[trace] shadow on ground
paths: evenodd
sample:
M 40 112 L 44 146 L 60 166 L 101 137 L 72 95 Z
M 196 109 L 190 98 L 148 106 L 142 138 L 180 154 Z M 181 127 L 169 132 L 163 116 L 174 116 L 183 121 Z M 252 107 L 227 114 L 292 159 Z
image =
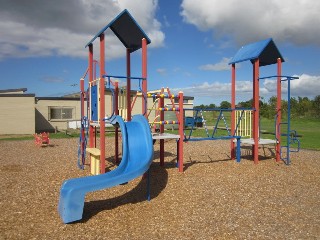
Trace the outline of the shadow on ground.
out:
M 141 177 L 140 182 L 131 190 L 123 195 L 108 199 L 86 202 L 85 202 L 84 206 L 83 219 L 79 222 L 87 222 L 91 218 L 100 212 L 113 209 L 118 207 L 122 205 L 139 203 L 140 202 L 147 201 L 147 177 Z M 166 168 L 160 167 L 158 163 L 153 163 L 150 168 L 150 189 L 151 201 L 159 195 L 165 188 L 167 184 L 168 180 L 168 174 Z

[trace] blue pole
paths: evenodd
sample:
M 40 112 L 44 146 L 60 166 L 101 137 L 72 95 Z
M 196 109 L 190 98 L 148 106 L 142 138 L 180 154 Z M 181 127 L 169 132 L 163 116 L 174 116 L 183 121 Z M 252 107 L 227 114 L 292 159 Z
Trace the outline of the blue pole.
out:
M 150 187 L 150 167 L 147 172 L 147 200 L 150 201 L 151 200 Z
M 288 125 L 287 123 L 287 160 L 286 164 L 289 165 L 290 165 L 290 127 L 291 129 L 290 123 L 291 109 L 291 105 L 290 101 L 291 99 L 290 86 L 290 82 L 291 82 L 289 78 L 288 80 L 288 106 L 287 121 Z
M 235 138 L 237 139 L 237 143 L 236 152 L 237 162 L 239 163 L 241 159 L 241 155 L 240 157 L 241 153 L 240 144 L 240 137 Z

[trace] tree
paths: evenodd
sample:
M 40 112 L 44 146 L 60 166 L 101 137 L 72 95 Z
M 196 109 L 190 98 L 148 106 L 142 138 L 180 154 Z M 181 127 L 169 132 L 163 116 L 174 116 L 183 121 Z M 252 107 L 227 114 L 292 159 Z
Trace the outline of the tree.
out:
M 216 108 L 216 105 L 212 103 L 207 107 L 210 108 Z
M 310 115 L 312 111 L 312 103 L 309 99 L 308 97 L 298 97 L 298 105 L 296 109 L 293 110 L 296 110 L 297 117 L 304 117 Z
M 276 109 L 277 101 L 277 97 L 273 96 L 271 97 L 270 97 L 269 101 L 268 101 L 271 108 L 275 110 Z
M 231 103 L 227 101 L 222 101 L 220 104 L 220 108 L 231 108 Z
M 193 106 L 196 108 L 204 109 L 206 106 L 202 104 L 198 106 Z
M 250 99 L 250 100 L 242 102 L 240 102 L 237 104 L 239 107 L 246 108 L 252 108 L 253 103 L 253 99 Z
M 313 109 L 315 113 L 315 116 L 320 117 L 320 95 L 318 95 L 314 98 L 313 103 Z

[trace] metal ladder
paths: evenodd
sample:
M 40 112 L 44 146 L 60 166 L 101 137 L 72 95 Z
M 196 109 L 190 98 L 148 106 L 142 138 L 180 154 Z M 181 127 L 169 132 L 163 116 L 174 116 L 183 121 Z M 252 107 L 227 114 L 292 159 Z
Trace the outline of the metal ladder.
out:
M 205 130 L 208 137 L 209 137 L 209 134 L 208 129 L 206 124 L 206 120 L 204 119 L 203 112 L 204 111 L 200 110 L 200 114 L 202 119 L 203 126 L 205 127 Z
M 281 122 L 278 127 L 278 129 L 280 129 L 280 125 L 287 125 L 287 133 L 281 134 L 281 136 L 285 136 L 286 138 L 286 145 L 281 145 L 280 148 L 280 156 L 281 160 L 286 161 L 284 162 L 288 165 L 290 165 L 291 162 L 290 157 L 290 152 L 299 152 L 300 150 L 300 141 L 297 136 L 297 132 L 295 130 L 291 130 L 290 127 L 290 121 L 288 122 Z M 297 145 L 297 148 L 296 149 L 292 149 L 292 144 Z
M 219 121 L 222 119 L 224 122 L 227 132 L 228 132 L 228 136 L 231 136 L 230 130 L 227 123 L 225 118 L 223 114 L 223 110 L 220 110 L 219 117 L 218 115 L 217 121 L 213 130 L 212 136 L 213 138 L 216 132 L 217 132 Z

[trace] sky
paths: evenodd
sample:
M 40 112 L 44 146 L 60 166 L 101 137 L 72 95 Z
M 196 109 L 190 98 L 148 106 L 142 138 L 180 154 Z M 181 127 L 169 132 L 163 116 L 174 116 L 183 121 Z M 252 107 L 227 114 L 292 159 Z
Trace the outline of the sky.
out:
M 241 46 L 257 41 L 272 38 L 285 60 L 283 64 L 283 75 L 300 77 L 291 83 L 291 94 L 295 97 L 299 96 L 313 98 L 320 93 L 320 19 L 317 15 L 320 11 L 320 1 L 292 0 L 271 0 L 267 1 L 239 0 L 203 0 L 199 1 L 189 0 L 63 0 L 0 0 L 0 89 L 28 88 L 27 93 L 33 93 L 40 97 L 61 96 L 79 91 L 79 80 L 87 69 L 88 62 L 87 58 L 88 50 L 85 46 L 99 30 L 105 26 L 123 10 L 127 9 L 152 41 L 148 46 L 148 91 L 168 87 L 174 92 L 183 91 L 185 95 L 195 97 L 195 105 L 215 103 L 219 105 L 222 100 L 231 101 L 231 69 L 229 63 Z M 126 76 L 125 48 L 110 30 L 106 30 L 106 74 Z M 250 62 L 244 62 L 236 65 L 237 69 L 236 102 L 252 99 L 252 67 Z M 274 79 L 260 80 L 260 94 L 265 100 L 276 95 L 276 85 Z M 132 53 L 132 76 L 141 77 L 141 50 Z M 260 67 L 260 77 L 276 75 L 276 65 Z M 94 58 L 98 60 L 98 45 L 94 44 Z M 138 89 L 138 82 L 132 82 L 132 89 Z M 286 92 L 286 84 L 283 88 L 284 97 Z

